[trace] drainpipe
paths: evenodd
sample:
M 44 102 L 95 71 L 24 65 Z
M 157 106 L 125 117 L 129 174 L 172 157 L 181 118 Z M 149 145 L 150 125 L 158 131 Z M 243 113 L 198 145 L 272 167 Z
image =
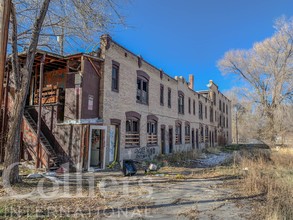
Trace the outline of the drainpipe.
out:
M 43 54 L 43 56 L 41 60 L 40 67 L 40 77 L 39 88 L 38 111 L 37 131 L 37 144 L 36 161 L 36 168 L 37 170 L 40 166 L 40 141 L 41 123 L 41 118 L 42 102 L 42 98 L 43 80 L 44 67 L 44 63 L 46 56 L 46 54 Z

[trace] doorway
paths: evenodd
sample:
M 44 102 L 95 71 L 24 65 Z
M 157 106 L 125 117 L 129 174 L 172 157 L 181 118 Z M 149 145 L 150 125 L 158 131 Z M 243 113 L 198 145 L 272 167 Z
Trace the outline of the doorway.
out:
M 196 148 L 195 147 L 195 142 L 194 133 L 194 129 L 192 129 L 192 149 Z
M 169 133 L 168 131 L 169 135 L 168 134 L 169 137 L 169 153 L 172 153 L 173 151 L 173 129 L 171 128 L 169 128 Z
M 88 171 L 90 168 L 97 169 L 101 169 L 105 168 L 105 156 L 104 152 L 105 152 L 106 135 L 106 130 L 107 129 L 102 126 L 91 126 L 90 131 L 89 144 L 88 163 Z
M 165 128 L 163 127 L 161 127 L 161 153 L 164 154 L 165 154 Z
M 196 148 L 199 148 L 199 144 L 198 133 L 198 129 L 196 129 Z

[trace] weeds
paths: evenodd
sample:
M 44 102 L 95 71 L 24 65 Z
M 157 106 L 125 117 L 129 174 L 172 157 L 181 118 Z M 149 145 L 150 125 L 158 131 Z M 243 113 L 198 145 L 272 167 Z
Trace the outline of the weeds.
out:
M 246 171 L 244 176 L 242 188 L 249 194 L 265 193 L 265 203 L 261 209 L 258 210 L 263 219 L 293 219 L 293 171 L 293 149 L 282 149 L 277 152 L 271 152 L 267 150 L 258 150 L 240 151 L 239 164 L 241 169 Z

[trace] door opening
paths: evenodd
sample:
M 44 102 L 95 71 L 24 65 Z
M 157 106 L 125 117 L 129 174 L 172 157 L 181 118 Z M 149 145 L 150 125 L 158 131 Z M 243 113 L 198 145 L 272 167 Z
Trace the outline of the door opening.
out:
M 97 169 L 104 169 L 105 167 L 105 157 L 104 152 L 106 140 L 106 129 L 102 126 L 91 126 L 90 131 L 89 145 L 88 162 L 88 171 L 90 168 Z
M 173 151 L 173 129 L 171 128 L 169 128 L 169 153 L 172 153 Z
M 165 128 L 161 128 L 161 153 L 164 154 L 165 154 Z
M 196 148 L 199 148 L 199 140 L 198 137 L 199 139 L 198 134 L 198 129 L 196 129 Z
M 192 129 L 192 149 L 196 148 L 195 147 L 195 142 L 194 133 L 194 129 Z

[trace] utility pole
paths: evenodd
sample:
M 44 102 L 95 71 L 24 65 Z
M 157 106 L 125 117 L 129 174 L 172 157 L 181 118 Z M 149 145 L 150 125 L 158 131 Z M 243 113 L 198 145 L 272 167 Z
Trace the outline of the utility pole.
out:
M 8 36 L 9 24 L 10 14 L 11 4 L 11 0 L 0 0 L 0 105 L 2 108 L 3 90 L 3 86 L 5 69 L 6 59 L 6 55 Z

